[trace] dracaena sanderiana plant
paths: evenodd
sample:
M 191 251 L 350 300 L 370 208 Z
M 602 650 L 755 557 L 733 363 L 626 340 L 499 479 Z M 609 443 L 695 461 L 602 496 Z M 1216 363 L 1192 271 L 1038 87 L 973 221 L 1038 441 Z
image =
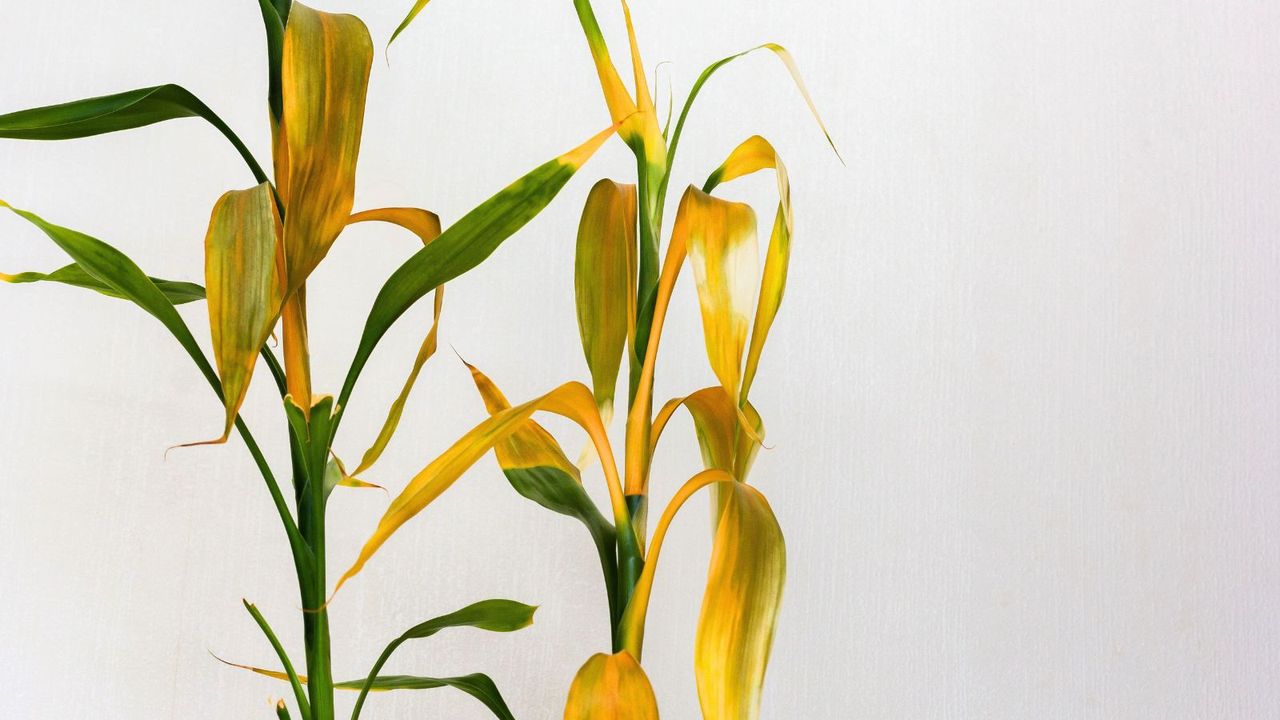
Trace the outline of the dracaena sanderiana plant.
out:
M 266 110 L 272 142 L 273 174 L 270 178 L 235 132 L 202 101 L 179 85 L 163 85 L 0 115 L 0 139 L 64 140 L 132 129 L 179 118 L 202 118 L 225 137 L 244 160 L 254 180 L 250 187 L 230 190 L 214 203 L 205 238 L 204 285 L 151 278 L 117 247 L 0 201 L 0 205 L 34 225 L 70 258 L 70 264 L 50 272 L 0 274 L 9 283 L 55 282 L 130 301 L 157 318 L 182 346 L 223 405 L 226 413 L 214 439 L 192 445 L 225 443 L 234 429 L 256 462 L 291 549 L 301 601 L 305 672 L 299 672 L 262 613 L 246 600 L 246 608 L 277 655 L 279 670 L 240 666 L 291 683 L 295 710 L 303 720 L 333 720 L 335 689 L 357 693 L 352 719 L 358 718 L 369 691 L 454 687 L 475 697 L 501 719 L 513 717 L 492 679 L 480 673 L 448 678 L 381 674 L 398 646 L 454 626 L 504 632 L 517 630 L 531 623 L 534 607 L 510 600 L 485 600 L 414 626 L 387 645 L 365 678 L 335 683 L 331 669 L 326 534 L 330 496 L 336 486 L 368 486 L 355 478 L 373 466 L 391 439 L 419 371 L 436 350 L 437 325 L 433 323 L 380 430 L 350 473 L 334 452 L 344 411 L 369 357 L 390 326 L 411 306 L 433 291 L 438 323 L 444 284 L 475 267 L 546 206 L 616 127 L 607 129 L 576 148 L 533 169 L 442 231 L 438 217 L 425 209 L 392 207 L 353 212 L 354 190 L 373 48 L 366 26 L 355 16 L 322 12 L 289 0 L 258 0 L 267 38 L 269 89 Z M 344 383 L 336 396 L 312 392 L 306 301 L 309 277 L 348 224 L 368 221 L 390 222 L 407 230 L 423 244 L 388 278 L 375 298 Z M 239 411 L 259 364 L 266 366 L 279 392 L 289 442 L 291 477 L 280 483 Z M 209 359 L 176 306 L 204 300 L 207 306 L 213 361 Z M 266 341 L 278 329 L 282 360 Z M 291 717 L 282 699 L 276 714 Z
M 706 487 L 713 493 L 714 543 L 694 646 L 696 679 L 703 718 L 710 720 L 756 719 L 785 577 L 785 551 L 782 531 L 764 495 L 748 483 L 749 471 L 764 434 L 764 423 L 749 399 L 765 343 L 784 294 L 794 225 L 787 170 L 771 144 L 757 135 L 741 142 L 701 185 L 685 188 L 663 249 L 663 212 L 681 134 L 701 88 L 720 68 L 757 49 L 774 55 L 786 66 L 816 119 L 817 113 L 788 51 L 770 43 L 713 62 L 697 77 L 672 127 L 670 111 L 663 128 L 647 83 L 629 7 L 622 1 L 635 82 L 629 90 L 615 67 L 589 0 L 573 0 L 611 116 L 636 159 L 637 175 L 632 184 L 601 180 L 589 192 L 577 235 L 575 282 L 578 323 L 592 387 L 570 381 L 541 396 L 512 407 L 493 381 L 471 366 L 474 381 L 490 416 L 419 473 L 393 503 L 340 583 L 356 574 L 392 533 L 434 500 L 492 448 L 513 489 L 544 507 L 581 520 L 598 549 L 610 622 L 609 650 L 588 658 L 570 685 L 564 716 L 568 720 L 657 719 L 656 697 L 641 664 L 649 599 L 668 527 L 689 498 Z M 653 392 L 659 346 L 674 287 L 686 263 L 693 267 L 708 361 L 718 384 L 669 400 L 655 411 Z M 692 416 L 704 466 L 674 491 L 648 537 L 650 469 L 663 429 L 681 407 Z M 584 493 L 580 471 L 553 437 L 531 417 L 539 411 L 565 416 L 583 428 L 602 467 L 610 502 L 606 517 Z M 718 196 L 721 185 L 765 169 L 776 176 L 778 199 L 762 261 L 752 207 Z M 624 448 L 617 454 L 606 436 L 621 368 L 628 367 Z M 427 2 L 419 0 L 401 26 L 402 31 Z

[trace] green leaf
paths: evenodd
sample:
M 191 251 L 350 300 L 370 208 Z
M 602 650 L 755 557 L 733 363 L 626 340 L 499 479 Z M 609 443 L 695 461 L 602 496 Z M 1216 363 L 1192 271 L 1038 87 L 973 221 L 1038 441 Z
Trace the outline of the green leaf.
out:
M 353 685 L 361 690 L 352 714 L 352 720 L 357 720 L 368 692 L 373 690 L 433 688 L 448 685 L 465 691 L 481 700 L 500 718 L 511 718 L 510 713 L 492 681 L 485 675 L 470 675 L 463 678 L 415 678 L 404 676 L 379 677 L 380 670 L 399 646 L 408 640 L 425 638 L 451 627 L 473 627 L 494 632 L 512 632 L 531 625 L 536 608 L 513 600 L 491 599 L 472 604 L 452 613 L 432 619 L 411 628 L 389 644 L 375 663 L 365 680 L 339 684 L 334 687 L 348 688 Z M 393 686 L 378 687 L 379 681 L 386 681 Z M 420 680 L 421 685 L 401 684 Z
M 395 30 L 387 44 L 388 46 L 395 41 L 398 36 L 412 23 L 419 13 L 423 10 L 430 0 L 416 0 L 414 4 L 406 16 Z
M 369 687 L 373 691 L 412 690 L 451 687 L 465 692 L 480 701 L 500 720 L 514 720 L 514 716 L 501 695 L 493 680 L 485 674 L 476 673 L 463 676 L 440 678 L 400 675 L 378 676 Z M 347 690 L 364 688 L 365 680 L 337 683 L 334 688 Z
M 311 712 L 305 691 L 287 653 L 267 621 L 257 607 L 246 600 L 242 600 L 244 605 L 268 640 L 284 667 L 298 703 L 303 720 L 309 720 Z M 283 707 L 282 703 L 277 707 Z
M 539 166 L 472 210 L 400 266 L 385 283 L 374 302 L 338 401 L 339 406 L 345 408 L 356 383 L 374 348 L 396 320 L 428 292 L 474 268 L 547 206 L 579 168 L 616 129 L 611 127 L 573 150 Z
M 0 207 L 7 208 L 39 228 L 87 274 L 110 289 L 117 297 L 128 299 L 158 319 L 170 332 L 193 360 L 218 398 L 223 399 L 221 384 L 216 373 L 171 301 L 134 262 L 117 249 L 102 241 L 79 232 L 49 223 L 35 214 L 15 208 L 0 199 Z M 305 551 L 302 540 L 269 466 L 251 434 L 241 420 L 237 419 L 236 424 L 267 485 L 296 557 Z
M 268 96 L 270 110 L 273 118 L 278 122 L 282 112 L 281 75 L 281 65 L 283 54 L 284 22 L 280 11 L 272 0 L 259 0 L 267 40 L 269 89 Z
M 114 290 L 106 283 L 92 276 L 77 264 L 73 263 L 50 273 L 24 272 L 11 275 L 0 272 L 0 281 L 16 284 L 38 282 L 53 282 L 93 290 L 106 296 L 123 299 L 128 299 Z M 172 304 L 179 305 L 205 299 L 205 289 L 198 284 L 154 278 L 148 279 L 159 289 Z
M 166 84 L 126 92 L 19 111 L 0 116 L 0 138 L 39 140 L 60 140 L 80 138 L 142 127 L 169 120 L 192 117 L 203 118 L 221 132 L 240 154 L 253 173 L 257 183 L 267 182 L 267 177 L 242 141 L 216 114 L 194 95 L 179 85 Z

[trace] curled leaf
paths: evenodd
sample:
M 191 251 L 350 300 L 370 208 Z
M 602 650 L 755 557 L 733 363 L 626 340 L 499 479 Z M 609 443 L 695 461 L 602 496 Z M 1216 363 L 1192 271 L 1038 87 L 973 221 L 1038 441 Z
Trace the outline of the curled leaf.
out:
M 737 147 L 720 167 L 712 173 L 704 187 L 704 191 L 710 193 L 717 185 L 763 169 L 774 169 L 777 180 L 779 199 L 765 261 L 739 398 L 739 403 L 745 403 L 755 376 L 763 347 L 769 331 L 780 307 L 786 285 L 793 228 L 789 181 L 786 169 L 773 147 L 765 139 L 754 135 Z
M 436 352 L 438 343 L 438 331 L 443 299 L 443 285 L 436 287 L 432 325 L 418 352 L 411 370 L 399 394 L 392 404 L 381 429 L 373 444 L 367 449 L 353 475 L 358 475 L 370 469 L 381 456 L 397 429 L 409 396 L 425 364 Z M 365 211 L 352 215 L 348 224 L 372 221 L 386 222 L 398 225 L 414 233 L 426 246 L 441 234 L 439 217 L 434 213 L 416 208 L 384 208 Z
M 270 185 L 264 183 L 248 190 L 227 192 L 215 203 L 205 241 L 207 302 L 215 360 L 223 388 L 226 413 L 224 431 L 218 442 L 225 442 L 248 389 L 260 350 L 271 332 L 281 309 L 282 279 L 276 262 L 281 226 Z
M 564 720 L 658 720 L 657 702 L 652 686 L 643 669 L 630 653 L 624 650 L 612 655 L 597 654 L 588 659 L 575 676 L 567 698 Z
M 622 185 L 606 179 L 598 182 L 589 193 L 583 212 L 577 238 L 575 266 L 575 291 L 578 322 L 582 345 L 592 379 L 595 400 L 606 417 L 612 407 L 623 350 L 634 327 L 636 311 L 636 261 L 637 191 L 635 185 Z
M 713 370 L 731 397 L 737 397 L 740 387 L 743 356 L 753 304 L 759 279 L 759 263 L 754 211 L 748 205 L 724 201 L 693 189 L 686 196 L 690 202 L 681 204 L 681 216 L 677 218 L 674 234 L 683 232 L 696 281 L 702 316 L 707 355 Z

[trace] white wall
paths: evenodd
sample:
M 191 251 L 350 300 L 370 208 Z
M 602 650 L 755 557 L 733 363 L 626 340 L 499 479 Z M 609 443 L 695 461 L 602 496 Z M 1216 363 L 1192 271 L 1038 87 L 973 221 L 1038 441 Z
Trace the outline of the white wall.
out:
M 635 0 L 646 55 L 683 92 L 706 62 L 767 39 L 792 47 L 848 163 L 832 158 L 779 65 L 764 55 L 739 62 L 708 86 L 682 145 L 677 184 L 700 182 L 738 140 L 757 132 L 773 139 L 791 167 L 798 221 L 789 297 L 768 349 L 757 394 L 775 449 L 762 455 L 755 475 L 788 533 L 789 584 L 763 711 L 766 718 L 1261 718 L 1279 712 L 1280 518 L 1280 203 L 1280 5 L 1267 2 L 807 2 Z M 0 717 L 265 718 L 284 686 L 218 665 L 208 654 L 268 665 L 273 656 L 239 603 L 255 600 L 299 654 L 298 602 L 282 533 L 241 445 L 162 453 L 167 446 L 212 435 L 221 412 L 193 369 L 155 321 L 128 306 L 60 286 L 0 286 Z M 357 205 L 421 204 L 451 221 L 500 186 L 607 124 L 592 69 L 569 2 L 434 2 L 374 72 Z M 332 605 L 339 676 L 361 676 L 384 641 L 413 623 L 483 597 L 508 596 L 543 605 L 534 628 L 507 637 L 460 631 L 404 647 L 391 670 L 424 674 L 490 671 L 521 718 L 557 718 L 573 671 L 604 642 L 602 594 L 590 544 L 578 527 L 515 496 L 489 460 L 398 535 Z M 255 2 L 6 2 L 0 27 L 0 109 L 9 110 L 174 80 L 207 100 L 266 159 L 264 49 Z M 199 281 L 207 211 L 220 192 L 251 181 L 234 153 L 198 120 L 60 144 L 0 141 L 0 197 L 117 244 L 153 274 Z M 626 152 L 616 143 L 593 160 L 548 211 L 448 293 L 444 338 L 519 399 L 584 373 L 572 307 L 572 243 L 582 199 L 595 178 L 630 173 Z M 674 528 L 654 599 L 646 661 L 668 719 L 696 717 L 691 645 L 709 546 L 702 498 Z M 414 245 L 391 228 L 359 227 L 347 232 L 311 285 L 318 387 L 335 390 L 376 287 Z M 447 350 L 426 371 L 399 436 L 371 478 L 395 489 L 483 414 L 465 372 Z M 341 452 L 358 455 L 401 380 L 428 321 L 424 306 L 399 325 L 376 355 L 347 418 Z M 663 353 L 661 396 L 711 384 L 687 277 Z M 331 503 L 333 571 L 349 562 L 386 503 L 381 493 L 349 491 Z M 374 717 L 487 717 L 468 697 L 439 690 L 374 698 Z M 53 269 L 64 261 L 31 226 L 0 217 L 0 270 Z M 682 418 L 656 469 L 658 502 L 697 466 L 696 447 Z M 256 384 L 245 412 L 279 462 L 282 438 L 268 383 Z M 316 2 L 362 13 L 380 46 L 410 2 Z M 598 3 L 617 57 L 625 57 L 618 9 Z M 763 176 L 731 191 L 769 206 L 770 180 Z

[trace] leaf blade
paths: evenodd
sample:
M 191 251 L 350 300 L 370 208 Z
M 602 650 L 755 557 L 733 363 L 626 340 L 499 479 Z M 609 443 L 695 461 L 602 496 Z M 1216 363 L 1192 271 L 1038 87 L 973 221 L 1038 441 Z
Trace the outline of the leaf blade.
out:
M 121 299 L 127 299 L 112 289 L 110 285 L 92 276 L 77 264 L 73 263 L 48 273 L 30 271 L 13 274 L 0 273 L 0 281 L 15 284 L 42 282 L 52 282 L 92 290 L 106 296 Z M 173 281 L 148 277 L 172 304 L 179 305 L 204 300 L 206 296 L 205 289 L 198 284 L 179 281 Z
M 643 669 L 630 653 L 624 650 L 612 655 L 597 654 L 588 659 L 576 674 L 569 691 L 563 720 L 658 720 L 657 701 L 652 687 Z
M 629 339 L 634 342 L 633 330 L 636 313 L 636 267 L 637 190 L 637 186 L 616 183 L 606 179 L 593 186 L 586 200 L 578 232 L 575 256 L 575 297 L 581 343 L 592 379 L 593 394 L 606 417 L 612 407 L 623 351 Z

